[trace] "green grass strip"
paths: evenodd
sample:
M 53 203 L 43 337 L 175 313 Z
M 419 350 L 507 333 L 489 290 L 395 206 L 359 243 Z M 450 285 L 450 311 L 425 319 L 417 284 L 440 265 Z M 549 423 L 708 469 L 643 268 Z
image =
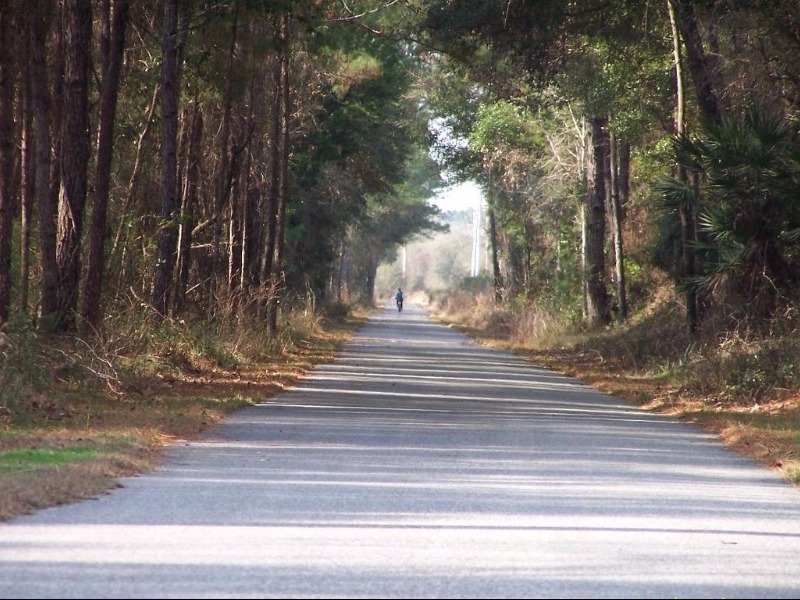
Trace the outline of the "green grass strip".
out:
M 18 449 L 0 453 L 0 471 L 11 472 L 27 471 L 42 467 L 56 467 L 95 457 L 98 453 L 97 449 L 84 447 L 73 447 L 61 448 L 48 447 L 33 449 Z

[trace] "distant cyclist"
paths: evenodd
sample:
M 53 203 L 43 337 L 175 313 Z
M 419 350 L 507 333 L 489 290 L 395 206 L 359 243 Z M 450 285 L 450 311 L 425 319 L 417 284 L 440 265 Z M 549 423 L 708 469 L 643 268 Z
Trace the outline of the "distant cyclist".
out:
M 395 295 L 395 298 L 397 306 L 398 312 L 402 312 L 404 296 L 401 288 L 398 288 L 398 289 Z

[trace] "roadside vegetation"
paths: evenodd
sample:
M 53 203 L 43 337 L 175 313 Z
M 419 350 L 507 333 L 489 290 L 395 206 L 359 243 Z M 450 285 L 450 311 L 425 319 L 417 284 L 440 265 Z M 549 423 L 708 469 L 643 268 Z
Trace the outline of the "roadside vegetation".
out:
M 194 438 L 221 422 L 229 413 L 278 393 L 309 371 L 315 364 L 331 360 L 339 347 L 363 321 L 366 313 L 349 313 L 337 306 L 319 315 L 307 310 L 289 314 L 278 339 L 268 334 L 263 324 L 224 321 L 211 330 L 207 322 L 195 323 L 165 319 L 144 307 L 132 307 L 130 312 L 119 316 L 116 333 L 103 341 L 44 334 L 20 323 L 9 326 L 0 341 L 0 521 L 51 506 L 93 497 L 116 487 L 120 479 L 155 469 L 169 445 Z

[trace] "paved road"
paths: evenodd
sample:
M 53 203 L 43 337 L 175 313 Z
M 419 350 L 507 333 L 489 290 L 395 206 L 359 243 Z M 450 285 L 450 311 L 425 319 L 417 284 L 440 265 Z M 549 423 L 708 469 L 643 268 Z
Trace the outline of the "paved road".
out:
M 455 331 L 429 321 L 421 309 L 410 304 L 402 314 L 388 308 L 370 321 L 332 364 L 321 366 L 292 390 L 236 414 L 204 440 L 173 448 L 163 468 L 145 476 L 123 480 L 123 488 L 97 499 L 47 510 L 0 525 L 0 598 L 800 598 L 800 493 L 766 469 L 727 451 L 710 436 L 689 425 L 643 411 L 567 378 L 527 364 L 507 352 L 481 347 Z

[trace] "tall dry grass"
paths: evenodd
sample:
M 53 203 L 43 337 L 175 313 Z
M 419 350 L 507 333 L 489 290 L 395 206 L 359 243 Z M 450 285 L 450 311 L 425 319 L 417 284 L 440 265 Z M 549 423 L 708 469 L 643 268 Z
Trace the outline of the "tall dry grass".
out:
M 571 349 L 593 354 L 607 368 L 663 377 L 687 393 L 715 398 L 719 401 L 757 403 L 800 394 L 800 309 L 790 302 L 770 320 L 755 322 L 745 319 L 733 319 L 728 311 L 709 309 L 697 336 L 690 333 L 680 298 L 672 289 L 665 289 L 654 295 L 648 305 L 640 308 L 627 322 L 614 324 L 599 330 L 585 330 L 580 323 L 564 321 L 562 312 L 522 303 L 505 303 L 498 308 L 490 295 L 456 293 L 440 300 L 435 311 L 440 318 L 473 330 L 504 345 L 527 349 Z

